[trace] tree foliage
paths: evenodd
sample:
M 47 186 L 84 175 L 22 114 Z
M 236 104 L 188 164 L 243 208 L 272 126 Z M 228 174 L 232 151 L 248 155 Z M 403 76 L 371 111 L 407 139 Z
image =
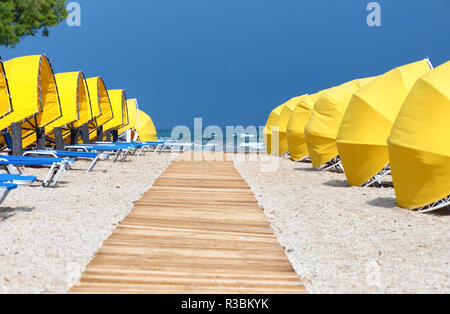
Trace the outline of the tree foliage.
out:
M 34 36 L 40 33 L 45 37 L 49 37 L 49 27 L 57 25 L 67 17 L 67 13 L 65 4 L 65 0 L 0 0 L 0 45 L 14 47 L 23 38 L 30 35 Z

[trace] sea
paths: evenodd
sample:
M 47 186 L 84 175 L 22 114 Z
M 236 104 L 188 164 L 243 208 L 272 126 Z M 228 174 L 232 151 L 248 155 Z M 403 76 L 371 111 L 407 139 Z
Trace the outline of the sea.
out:
M 251 134 L 245 132 L 229 132 L 230 136 L 226 136 L 227 132 L 227 128 L 221 128 L 221 132 L 216 133 L 205 130 L 200 131 L 200 130 L 189 129 L 190 136 L 182 137 L 183 136 L 174 137 L 174 134 L 179 134 L 170 129 L 157 129 L 158 139 L 162 141 L 175 142 L 185 145 L 185 149 L 193 151 L 240 152 L 257 153 L 266 151 L 262 131 L 260 128 Z

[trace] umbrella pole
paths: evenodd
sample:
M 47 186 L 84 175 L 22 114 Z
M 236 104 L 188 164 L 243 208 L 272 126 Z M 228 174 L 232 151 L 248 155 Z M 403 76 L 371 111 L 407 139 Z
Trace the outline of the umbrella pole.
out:
M 22 156 L 23 152 L 22 141 L 22 128 L 21 123 L 12 123 L 11 125 L 11 129 L 12 149 L 12 155 L 15 156 Z

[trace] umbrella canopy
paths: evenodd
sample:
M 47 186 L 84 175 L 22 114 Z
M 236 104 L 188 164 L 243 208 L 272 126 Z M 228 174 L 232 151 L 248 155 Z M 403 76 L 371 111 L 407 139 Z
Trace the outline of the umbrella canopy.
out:
M 272 148 L 272 136 L 273 128 L 278 127 L 277 123 L 280 115 L 284 107 L 284 104 L 275 108 L 270 114 L 265 127 L 263 131 L 264 140 L 268 155 L 273 153 Z
M 129 119 L 129 123 L 125 126 L 120 129 L 119 130 L 119 134 L 123 133 L 129 130 L 136 130 L 140 125 L 139 107 L 138 106 L 137 99 L 128 99 L 127 101 L 128 115 Z
M 53 128 L 58 127 L 62 127 L 64 130 L 63 134 L 65 135 L 69 134 L 70 128 L 77 127 L 89 122 L 92 118 L 90 103 L 87 92 L 84 75 L 82 72 L 69 72 L 67 73 L 60 73 L 55 75 L 55 79 L 58 87 L 62 111 L 62 116 L 50 124 L 46 128 L 46 133 L 49 134 L 53 132 Z
M 288 152 L 287 131 L 287 127 L 291 116 L 294 110 L 299 103 L 303 98 L 308 95 L 302 95 L 304 96 L 299 96 L 291 99 L 283 105 L 283 108 L 281 112 L 275 125 L 279 128 L 272 130 L 272 136 L 278 136 L 279 142 L 279 149 L 273 152 L 278 152 L 279 156 L 280 156 Z
M 387 140 L 399 111 L 407 95 L 418 78 L 430 71 L 428 60 L 423 60 L 394 69 L 378 77 L 354 94 L 343 119 L 337 138 L 337 148 L 350 186 L 361 186 L 386 167 L 389 163 Z
M 91 106 L 91 120 L 89 126 L 90 139 L 93 140 L 97 135 L 97 127 L 103 126 L 104 124 L 113 119 L 114 115 L 113 114 L 112 107 L 107 89 L 104 80 L 100 77 L 94 77 L 86 79 L 86 84 L 88 88 L 89 99 Z
M 113 114 L 113 118 L 107 122 L 103 125 L 104 131 L 111 130 L 118 130 L 124 127 L 129 124 L 128 118 L 128 114 L 126 98 L 125 91 L 120 89 L 115 90 L 108 90 L 108 94 L 110 99 Z
M 305 138 L 313 167 L 319 167 L 326 164 L 338 156 L 338 152 L 336 144 L 337 135 L 345 112 L 354 92 L 358 91 L 360 88 L 370 82 L 373 78 L 354 80 L 331 89 L 326 93 L 319 97 L 314 105 L 314 109 L 308 122 L 305 128 Z
M 11 113 L 13 109 L 10 94 L 8 83 L 8 82 L 3 65 L 3 64 L 0 59 L 0 119 L 2 119 L 6 116 Z
M 140 140 L 145 141 L 154 142 L 158 140 L 157 132 L 154 124 L 150 116 L 149 116 L 144 112 L 140 110 L 138 110 L 138 111 L 140 118 L 140 126 L 136 129 Z
M 450 195 L 450 143 L 449 139 L 450 125 L 448 118 L 450 114 L 450 60 L 418 79 L 405 101 L 392 129 L 388 142 L 393 180 L 399 206 L 410 209 L 420 208 L 433 203 Z
M 62 113 L 57 87 L 51 65 L 49 59 L 43 55 L 28 56 L 22 57 L 9 60 L 4 63 L 5 70 L 10 90 L 14 111 L 3 119 L 0 120 L 0 129 L 2 130 L 8 127 L 13 123 L 18 122 L 22 122 L 22 134 L 23 146 L 26 147 L 36 142 L 35 134 L 38 128 L 45 127 L 61 117 Z
M 309 155 L 307 148 L 304 131 L 306 125 L 311 115 L 314 105 L 316 101 L 321 95 L 328 90 L 324 90 L 315 94 L 309 95 L 301 99 L 293 111 L 290 118 L 289 122 L 287 126 L 287 140 L 289 152 L 292 160 L 296 161 L 304 158 Z

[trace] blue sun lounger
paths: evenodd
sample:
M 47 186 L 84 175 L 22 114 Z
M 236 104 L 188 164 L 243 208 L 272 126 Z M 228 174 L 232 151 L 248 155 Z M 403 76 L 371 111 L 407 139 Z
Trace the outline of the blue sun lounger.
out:
M 97 152 L 115 152 L 114 161 L 118 160 L 120 156 L 122 156 L 121 161 L 125 161 L 130 153 L 137 148 L 133 145 L 124 145 L 102 144 L 80 144 L 67 146 L 66 145 L 65 149 L 71 151 Z
M 155 142 L 131 142 L 134 144 L 139 143 L 145 146 L 141 149 L 141 153 L 146 148 L 155 148 L 153 152 L 158 152 L 159 150 L 160 154 L 165 148 L 172 150 L 175 148 L 179 148 L 179 151 L 184 151 L 184 149 L 185 145 L 176 143 L 172 143 L 163 141 L 159 141 Z
M 33 176 L 26 176 L 14 174 L 0 174 L 0 183 L 10 183 L 18 185 L 29 185 L 34 183 L 37 179 L 37 177 Z
M 75 162 L 75 159 L 52 158 L 36 157 L 16 156 L 12 156 L 0 155 L 0 166 L 3 166 L 9 174 L 22 174 L 22 173 L 19 167 L 22 166 L 50 166 L 49 172 L 47 174 L 42 184 L 42 187 L 55 186 L 62 172 L 71 164 Z
M 0 183 L 0 204 L 2 204 L 4 200 L 5 200 L 8 195 L 10 191 L 17 188 L 17 186 L 16 184 L 6 183 Z
M 96 153 L 90 152 L 68 151 L 64 151 L 42 150 L 34 150 L 32 151 L 28 151 L 23 154 L 25 156 L 44 156 L 58 158 L 66 158 L 87 159 L 91 159 L 92 163 L 85 172 L 89 172 L 93 170 L 99 160 L 105 160 L 109 159 L 110 153 Z

